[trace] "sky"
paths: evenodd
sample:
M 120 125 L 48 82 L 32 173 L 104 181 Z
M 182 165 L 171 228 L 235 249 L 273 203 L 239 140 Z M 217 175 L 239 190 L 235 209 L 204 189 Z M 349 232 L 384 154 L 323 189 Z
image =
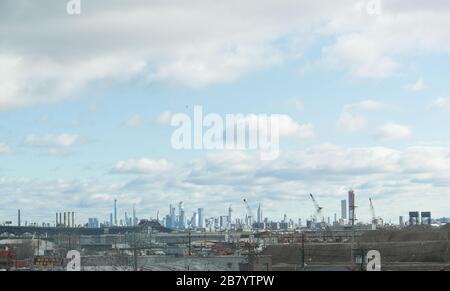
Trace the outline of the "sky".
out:
M 263 0 L 230 1 L 134 0 L 81 0 L 81 14 L 67 14 L 65 0 L 0 0 L 0 198 L 0 221 L 16 220 L 17 209 L 22 209 L 22 221 L 52 223 L 56 211 L 75 211 L 80 224 L 92 216 L 106 222 L 117 198 L 121 216 L 135 205 L 140 218 L 154 218 L 159 210 L 161 216 L 168 212 L 169 205 L 183 201 L 188 214 L 203 206 L 207 216 L 225 215 L 230 204 L 237 217 L 244 217 L 245 209 L 242 199 L 246 198 L 255 212 L 260 203 L 268 219 L 281 220 L 284 214 L 293 219 L 307 219 L 316 212 L 308 193 L 314 193 L 326 216 L 340 215 L 340 199 L 346 199 L 348 189 L 354 189 L 357 196 L 357 217 L 363 222 L 371 219 L 368 197 L 373 199 L 377 216 L 393 222 L 410 211 L 431 211 L 434 217 L 450 216 L 450 137 L 447 130 L 450 119 L 450 2 L 445 0 L 412 1 L 343 0 L 339 1 Z M 194 106 L 202 106 L 205 114 L 281 114 L 281 155 L 274 161 L 262 161 L 257 150 L 175 150 L 170 143 L 174 129 L 170 122 L 175 113 L 183 113 L 193 117 Z

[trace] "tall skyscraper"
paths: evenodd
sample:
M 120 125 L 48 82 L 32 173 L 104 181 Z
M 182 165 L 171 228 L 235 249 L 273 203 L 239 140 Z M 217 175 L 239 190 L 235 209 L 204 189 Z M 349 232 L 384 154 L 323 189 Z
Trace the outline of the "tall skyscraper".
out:
M 347 201 L 345 200 L 341 200 L 341 218 L 343 219 L 347 219 Z
M 109 226 L 112 227 L 113 225 L 113 213 L 110 213 L 110 221 Z
M 185 212 L 182 200 L 180 203 L 179 201 L 179 222 L 178 226 L 181 230 L 182 229 L 186 228 L 186 223 Z
M 259 224 L 263 223 L 263 212 L 261 206 L 261 204 L 259 204 L 257 212 L 257 223 Z
M 194 212 L 192 217 L 191 219 L 191 223 L 190 223 L 193 228 L 197 228 L 198 226 L 198 213 L 196 212 Z
M 114 225 L 116 226 L 118 225 L 117 216 L 117 199 L 115 199 L 114 202 Z
M 137 224 L 137 219 L 136 215 L 135 204 L 133 204 L 133 218 L 132 222 L 133 226 L 136 226 Z
M 167 223 L 167 227 L 170 228 L 175 228 L 176 226 L 176 220 L 175 207 L 171 206 L 173 205 L 171 203 L 169 206 L 169 215 Z
M 204 228 L 205 226 L 204 212 L 204 208 L 198 208 L 198 227 L 200 228 Z
M 228 214 L 227 221 L 230 226 L 232 223 L 232 211 L 233 213 L 232 207 L 230 204 L 228 210 Z

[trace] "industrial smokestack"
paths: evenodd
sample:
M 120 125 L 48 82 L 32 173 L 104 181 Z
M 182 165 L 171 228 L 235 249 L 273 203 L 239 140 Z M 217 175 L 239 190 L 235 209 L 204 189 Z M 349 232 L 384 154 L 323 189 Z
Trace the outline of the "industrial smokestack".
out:
M 355 224 L 356 219 L 355 214 L 356 205 L 355 204 L 355 192 L 352 190 L 350 190 L 348 194 L 349 212 L 349 219 L 350 225 L 354 226 Z
M 21 225 L 21 212 L 19 208 L 18 213 L 18 227 L 22 226 Z

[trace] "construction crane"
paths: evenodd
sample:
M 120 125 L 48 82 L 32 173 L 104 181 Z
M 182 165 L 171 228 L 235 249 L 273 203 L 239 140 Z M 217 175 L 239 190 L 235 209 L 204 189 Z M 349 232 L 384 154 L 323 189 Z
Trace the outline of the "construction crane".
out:
M 317 202 L 313 195 L 314 194 L 310 194 L 310 196 L 312 200 L 316 211 L 315 214 L 316 221 L 320 219 L 323 220 L 322 213 L 323 207 L 320 206 Z
M 322 220 L 320 222 L 321 227 L 324 231 L 324 241 L 326 241 L 329 239 L 330 239 L 334 240 L 334 236 L 332 231 L 327 223 L 325 223 L 324 218 L 322 214 L 323 207 L 320 206 L 313 195 L 314 194 L 310 194 L 310 196 L 312 200 L 316 211 L 315 215 L 316 219 L 316 223 L 318 219 Z
M 378 223 L 378 219 L 375 213 L 375 211 L 373 203 L 371 198 L 369 198 L 370 205 L 372 217 L 372 229 L 375 230 L 376 230 Z
M 253 216 L 252 214 L 252 210 L 248 203 L 246 199 L 244 197 L 243 201 L 246 208 L 247 215 L 247 219 L 246 220 L 248 221 L 246 221 L 249 226 L 252 227 L 253 223 L 252 220 Z

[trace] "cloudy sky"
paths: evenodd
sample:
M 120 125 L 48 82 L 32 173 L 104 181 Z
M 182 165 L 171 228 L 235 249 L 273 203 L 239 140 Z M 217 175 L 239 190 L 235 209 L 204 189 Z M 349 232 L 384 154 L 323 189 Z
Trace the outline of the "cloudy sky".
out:
M 373 197 L 377 215 L 396 222 L 399 215 L 407 215 L 408 210 L 431 211 L 435 217 L 449 216 L 450 182 L 450 81 L 450 2 L 446 0 L 410 1 L 397 0 L 381 1 L 381 9 L 367 7 L 372 0 L 311 1 L 291 0 L 230 0 L 226 1 L 138 0 L 81 0 L 81 15 L 67 15 L 65 0 L 0 0 L 0 217 L 0 221 L 14 220 L 17 209 L 22 209 L 23 220 L 52 222 L 55 211 L 76 211 L 81 221 L 94 216 L 107 221 L 115 197 L 119 200 L 120 212 L 129 211 L 135 202 L 140 217 L 155 217 L 158 210 L 165 215 L 169 204 L 184 201 L 188 213 L 204 206 L 207 216 L 224 214 L 231 203 L 237 215 L 244 215 L 243 197 L 247 198 L 255 210 L 259 202 L 270 219 L 281 219 L 285 213 L 293 219 L 309 217 L 315 212 L 307 194 L 315 193 L 327 216 L 339 215 L 340 201 L 351 187 L 357 192 L 358 216 L 362 221 L 370 219 L 368 198 Z M 255 151 L 177 151 L 172 148 L 170 118 L 175 113 L 193 114 L 194 105 L 202 105 L 206 113 L 283 114 L 280 158 L 264 163 Z

